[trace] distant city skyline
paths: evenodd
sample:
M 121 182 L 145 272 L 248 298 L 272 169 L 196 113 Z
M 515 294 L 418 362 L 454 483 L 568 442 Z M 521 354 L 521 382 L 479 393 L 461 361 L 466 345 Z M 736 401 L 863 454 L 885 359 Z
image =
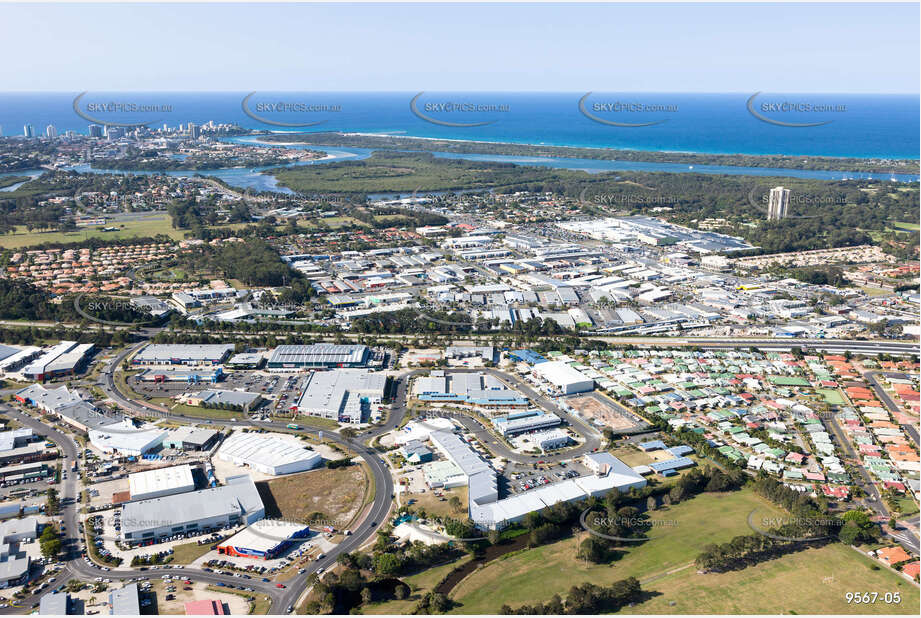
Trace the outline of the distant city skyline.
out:
M 218 91 L 241 90 L 306 91 L 578 91 L 719 93 L 744 92 L 918 94 L 919 7 L 916 3 L 864 4 L 516 4 L 169 4 L 154 5 L 82 4 L 0 4 L 0 19 L 9 25 L 0 41 L 0 91 Z M 183 24 L 184 28 L 160 28 L 164 24 Z

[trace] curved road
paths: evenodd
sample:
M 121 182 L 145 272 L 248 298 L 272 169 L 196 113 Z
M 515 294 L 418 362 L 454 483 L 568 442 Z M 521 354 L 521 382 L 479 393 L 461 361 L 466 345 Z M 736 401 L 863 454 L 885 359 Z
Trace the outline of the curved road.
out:
M 383 458 L 359 440 L 349 439 L 331 431 L 305 427 L 296 433 L 317 434 L 323 431 L 323 437 L 339 444 L 362 459 L 368 466 L 373 477 L 375 493 L 371 507 L 360 524 L 353 530 L 353 534 L 327 553 L 326 557 L 321 560 L 312 562 L 306 567 L 306 571 L 284 582 L 285 589 L 271 588 L 278 607 L 273 608 L 273 613 L 282 613 L 290 606 L 295 604 L 305 587 L 307 578 L 319 569 L 326 569 L 333 565 L 340 554 L 356 550 L 374 535 L 377 529 L 384 524 L 392 504 L 393 482 L 389 468 Z M 182 415 L 170 415 L 141 401 L 130 399 L 118 390 L 113 375 L 114 369 L 120 365 L 126 357 L 145 343 L 141 343 L 130 347 L 122 352 L 102 370 L 99 382 L 106 394 L 124 408 L 139 414 L 164 416 L 205 423 L 214 419 Z M 253 421 L 248 419 L 244 421 L 220 421 L 224 425 L 238 427 L 260 427 L 271 430 L 287 430 L 285 423 L 273 421 Z M 403 415 L 394 413 L 384 425 L 360 435 L 365 440 L 388 431 L 399 424 Z M 401 381 L 397 386 L 394 409 L 398 409 L 397 403 L 402 395 L 402 405 L 399 409 L 405 411 L 405 382 Z M 222 581 L 230 580 L 239 585 L 240 580 L 236 578 L 226 578 Z
M 273 601 L 273 605 L 283 603 L 284 590 L 278 589 L 272 584 L 255 579 L 248 580 L 195 570 L 150 568 L 146 571 L 119 569 L 104 570 L 98 566 L 86 562 L 82 557 L 82 537 L 79 533 L 78 504 L 76 500 L 78 489 L 78 476 L 71 474 L 62 484 L 60 495 L 61 509 L 55 519 L 61 520 L 65 526 L 62 551 L 65 567 L 55 575 L 57 585 L 63 584 L 72 579 L 87 581 L 99 577 L 120 580 L 142 577 L 157 578 L 167 575 L 184 575 L 199 581 L 214 583 L 222 582 L 234 586 L 245 585 L 254 589 L 253 595 L 260 594 L 269 596 Z M 56 443 L 68 461 L 77 460 L 78 448 L 71 438 L 55 428 L 40 422 L 4 404 L 0 404 L 0 412 L 33 429 L 36 434 Z M 40 595 L 31 594 L 20 601 L 18 606 L 2 609 L 3 614 L 14 614 L 30 608 L 39 601 Z
M 271 598 L 273 614 L 285 612 L 289 606 L 295 605 L 305 590 L 308 577 L 320 569 L 327 569 L 335 564 L 339 554 L 356 550 L 369 541 L 386 520 L 393 503 L 393 481 L 390 469 L 382 457 L 365 443 L 371 439 L 391 431 L 400 425 L 406 412 L 408 382 L 412 376 L 428 372 L 427 368 L 403 372 L 395 377 L 395 392 L 390 414 L 384 423 L 358 434 L 353 440 L 331 431 L 324 431 L 323 436 L 349 450 L 366 463 L 373 477 L 375 494 L 370 508 L 352 534 L 334 548 L 321 560 L 310 563 L 305 572 L 286 580 L 284 589 L 256 580 L 247 580 L 194 570 L 194 579 L 216 583 L 222 582 L 238 585 L 242 583 Z M 493 369 L 455 368 L 456 372 L 481 372 L 490 374 L 523 393 L 536 403 L 560 416 L 586 440 L 581 446 L 541 458 L 551 463 L 576 457 L 601 446 L 602 438 L 600 433 L 584 421 L 565 412 L 550 398 L 542 394 L 516 376 Z M 122 351 L 102 369 L 98 382 L 106 394 L 126 410 L 142 415 L 173 416 L 195 422 L 206 422 L 212 419 L 181 415 L 172 415 L 143 401 L 132 399 L 119 391 L 113 373 L 131 353 L 147 343 L 143 341 Z M 69 559 L 67 569 L 58 576 L 64 581 L 70 574 L 82 579 L 99 576 L 122 579 L 145 575 L 151 577 L 178 573 L 173 569 L 151 569 L 143 573 L 122 570 L 105 572 L 84 562 L 76 551 L 76 558 Z M 533 464 L 534 458 L 514 452 L 470 415 L 456 415 L 460 422 L 492 450 L 494 454 L 515 463 Z M 239 427 L 255 426 L 271 430 L 286 430 L 285 423 L 273 421 L 220 421 L 225 425 Z M 33 420 L 55 441 L 62 445 L 69 459 L 77 453 L 70 438 Z M 74 534 L 77 529 L 76 507 L 70 503 L 64 508 L 68 535 Z M 753 340 L 745 342 L 734 340 L 731 347 L 749 345 L 762 348 L 766 342 Z M 803 341 L 781 342 L 773 339 L 769 347 L 803 345 Z M 75 494 L 74 479 L 69 479 L 70 486 L 65 484 L 65 497 Z M 879 342 L 852 342 L 861 348 L 879 346 Z M 729 343 L 710 341 L 700 347 L 719 347 Z M 322 430 L 305 427 L 298 433 L 317 434 Z
M 285 582 L 286 588 L 278 591 L 276 598 L 278 607 L 275 611 L 280 612 L 295 604 L 304 590 L 307 578 L 321 568 L 327 569 L 334 564 L 340 554 L 356 550 L 366 543 L 384 523 L 393 503 L 394 488 L 392 475 L 385 460 L 365 444 L 370 440 L 391 431 L 400 425 L 406 413 L 408 383 L 411 377 L 428 372 L 428 369 L 407 370 L 394 377 L 394 393 L 390 413 L 384 423 L 358 434 L 355 439 L 348 439 L 334 432 L 324 431 L 323 436 L 349 449 L 364 460 L 374 477 L 375 495 L 371 508 L 357 528 L 321 560 L 312 562 L 305 572 Z M 564 418 L 586 440 L 579 447 L 544 457 L 543 461 L 554 462 L 575 457 L 600 447 L 602 439 L 598 431 L 562 410 L 550 398 L 539 393 L 516 376 L 488 368 L 480 369 L 458 368 L 456 372 L 472 372 L 481 371 L 492 375 L 525 393 L 531 399 Z M 99 382 L 104 391 L 122 407 L 140 414 L 153 414 L 159 416 L 171 416 L 145 402 L 129 398 L 117 388 L 113 375 L 114 369 L 122 364 L 126 357 L 145 344 L 141 343 L 132 346 L 118 354 L 101 372 Z M 470 416 L 462 416 L 458 419 L 499 456 L 518 463 L 533 464 L 533 458 L 512 451 Z M 274 430 L 287 429 L 285 423 L 270 421 L 221 421 L 225 426 L 254 426 Z M 204 422 L 212 419 L 174 415 L 185 420 Z M 300 433 L 318 434 L 322 429 L 301 428 Z

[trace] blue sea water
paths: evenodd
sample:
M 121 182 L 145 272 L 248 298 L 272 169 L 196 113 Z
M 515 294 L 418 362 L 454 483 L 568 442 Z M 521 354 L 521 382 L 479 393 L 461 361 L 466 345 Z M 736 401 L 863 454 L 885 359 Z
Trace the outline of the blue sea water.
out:
M 199 93 L 86 93 L 76 106 L 80 112 L 104 122 L 150 122 L 152 127 L 213 121 L 278 131 L 338 131 L 463 140 L 656 151 L 738 154 L 772 154 L 897 159 L 916 159 L 919 154 L 919 97 L 915 95 L 799 94 L 762 93 L 754 98 L 749 112 L 748 100 L 754 93 L 707 94 L 653 93 L 594 93 L 584 99 L 585 114 L 578 105 L 585 93 L 424 93 L 410 106 L 417 93 L 255 93 L 246 104 L 253 116 L 245 114 L 242 103 L 247 92 Z M 43 134 L 45 126 L 52 123 L 60 133 L 69 129 L 85 134 L 90 121 L 73 110 L 76 93 L 0 93 L 0 125 L 4 135 L 22 135 L 24 124 L 32 124 L 36 134 Z M 158 111 L 132 111 L 131 106 L 157 105 Z M 272 123 L 313 124 L 303 128 L 287 127 Z M 820 126 L 786 126 L 777 123 L 798 124 L 827 123 Z M 806 106 L 822 106 L 822 111 L 800 111 Z M 612 126 L 611 122 L 649 126 Z

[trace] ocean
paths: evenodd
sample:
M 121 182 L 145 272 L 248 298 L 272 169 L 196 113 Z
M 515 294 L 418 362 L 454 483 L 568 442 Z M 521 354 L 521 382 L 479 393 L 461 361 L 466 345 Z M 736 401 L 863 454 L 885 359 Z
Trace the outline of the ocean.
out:
M 800 94 L 746 93 L 711 94 L 605 93 L 409 93 L 254 93 L 243 106 L 247 92 L 195 93 L 134 93 L 88 92 L 74 105 L 78 93 L 0 93 L 0 127 L 4 136 L 23 135 L 23 125 L 32 124 L 36 135 L 43 134 L 47 125 L 54 125 L 59 134 L 69 129 L 86 135 L 91 119 L 112 123 L 149 122 L 151 127 L 176 126 L 188 123 L 233 123 L 247 128 L 280 131 L 333 131 L 461 140 L 654 151 L 763 155 L 768 154 L 895 159 L 916 159 L 919 154 L 919 96 L 911 95 Z

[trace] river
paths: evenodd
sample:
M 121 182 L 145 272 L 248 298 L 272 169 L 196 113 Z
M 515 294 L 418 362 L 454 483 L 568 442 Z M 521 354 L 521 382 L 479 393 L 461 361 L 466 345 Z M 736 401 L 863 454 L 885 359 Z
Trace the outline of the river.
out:
M 583 171 L 593 174 L 616 171 L 662 172 L 669 173 L 694 173 L 718 175 L 741 175 L 763 177 L 786 177 L 832 181 L 861 179 L 886 180 L 901 182 L 918 182 L 921 177 L 913 174 L 890 174 L 844 171 L 806 170 L 716 165 L 689 165 L 670 163 L 604 160 L 562 157 L 545 157 L 490 154 L 464 154 L 441 152 L 431 152 L 438 158 L 509 163 L 521 165 Z M 292 190 L 279 185 L 274 177 L 262 172 L 279 166 L 248 168 L 237 167 L 206 170 L 168 170 L 160 172 L 137 170 L 111 170 L 95 168 L 87 164 L 62 168 L 79 172 L 126 174 L 164 174 L 176 177 L 186 177 L 199 175 L 215 177 L 236 188 L 293 194 Z M 313 150 L 327 153 L 323 159 L 293 163 L 285 167 L 326 164 L 349 160 L 361 160 L 370 157 L 374 149 L 366 148 L 317 146 L 301 144 L 280 144 L 261 142 L 258 136 L 246 136 L 225 139 L 232 143 L 270 145 L 276 147 Z M 27 170 L 0 175 L 21 175 L 38 176 L 43 170 Z M 10 192 L 22 185 L 18 184 L 0 190 Z

